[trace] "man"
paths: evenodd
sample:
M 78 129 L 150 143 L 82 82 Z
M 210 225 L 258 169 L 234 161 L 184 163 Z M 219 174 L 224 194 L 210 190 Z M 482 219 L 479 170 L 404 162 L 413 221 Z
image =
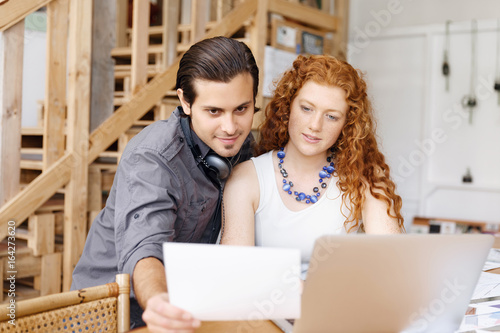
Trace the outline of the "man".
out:
M 129 273 L 132 278 L 131 303 L 131 327 L 143 326 L 142 309 L 146 309 L 143 317 L 151 331 L 172 328 L 192 329 L 200 324 L 187 313 L 169 304 L 163 263 L 162 242 L 182 242 L 215 243 L 220 230 L 220 192 L 232 165 L 250 158 L 253 138 L 250 134 L 258 85 L 258 69 L 251 51 L 245 44 L 229 38 L 216 37 L 195 43 L 181 59 L 177 76 L 176 88 L 181 104 L 167 120 L 159 121 L 147 127 L 130 141 L 121 158 L 110 194 L 105 207 L 96 218 L 91 227 L 82 256 L 73 273 L 72 290 L 112 282 L 117 273 Z

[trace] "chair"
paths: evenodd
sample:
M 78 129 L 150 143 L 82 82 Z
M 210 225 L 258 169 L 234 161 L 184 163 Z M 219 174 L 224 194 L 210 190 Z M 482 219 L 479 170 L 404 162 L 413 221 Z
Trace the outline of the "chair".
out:
M 0 332 L 120 332 L 127 332 L 130 327 L 130 283 L 129 274 L 117 274 L 115 282 L 103 285 L 29 299 L 15 302 L 15 309 L 9 308 L 10 302 L 6 303 L 0 307 Z

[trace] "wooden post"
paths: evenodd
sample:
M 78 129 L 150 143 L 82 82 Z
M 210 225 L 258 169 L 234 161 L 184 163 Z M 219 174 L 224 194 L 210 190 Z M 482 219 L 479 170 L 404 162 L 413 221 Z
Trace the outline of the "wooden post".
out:
M 4 259 L 2 258 L 0 258 L 0 278 L 3 284 L 4 276 Z M 3 289 L 2 292 L 0 294 L 0 302 L 3 302 Z
M 128 0 L 116 0 L 116 19 L 115 23 L 116 37 L 116 43 L 115 47 L 124 47 L 128 46 L 128 38 L 127 34 L 128 22 Z
M 88 229 L 89 229 L 94 219 L 102 208 L 102 177 L 100 168 L 92 164 L 91 164 L 89 168 L 88 189 L 88 208 L 89 212 L 88 221 Z
M 52 213 L 45 214 L 35 214 L 31 215 L 28 221 L 28 226 L 30 235 L 29 236 L 27 244 L 29 248 L 31 248 L 34 256 L 38 256 L 53 253 L 55 248 L 55 215 Z
M 259 69 L 259 91 L 256 102 L 256 106 L 263 109 L 264 105 L 263 104 L 264 100 L 262 95 L 264 79 L 264 65 L 265 49 L 267 42 L 268 12 L 269 0 L 258 0 L 257 10 L 251 30 L 251 47 Z M 259 126 L 263 119 L 263 111 L 259 111 L 254 117 L 252 126 L 253 130 Z
M 208 6 L 208 1 L 204 0 L 191 0 L 191 45 L 201 40 L 205 34 L 206 27 L 207 21 L 207 13 L 209 9 Z
M 65 122 L 66 104 L 67 48 L 68 28 L 69 4 L 69 0 L 55 0 L 47 6 L 47 56 L 46 60 L 44 116 L 43 127 L 44 127 L 43 144 L 43 169 L 44 171 L 56 161 L 63 156 L 65 147 Z
M 40 296 L 44 296 L 47 295 L 61 292 L 61 269 L 62 257 L 61 253 L 56 252 L 51 254 L 43 255 L 41 261 L 41 271 L 39 281 Z
M 347 54 L 348 28 L 349 6 L 349 0 L 335 0 L 334 5 L 334 14 L 338 21 L 337 31 L 335 32 L 334 39 L 334 46 L 333 55 L 340 59 L 346 60 Z
M 132 94 L 136 93 L 146 84 L 147 80 L 148 48 L 149 44 L 149 35 L 148 31 L 149 27 L 150 7 L 149 0 L 134 0 L 133 5 L 132 41 L 131 70 L 131 88 Z
M 70 180 L 65 189 L 65 205 L 64 209 L 65 215 L 64 238 L 63 276 L 63 290 L 66 291 L 70 289 L 72 272 L 82 253 L 86 238 L 87 220 L 87 199 L 89 128 L 91 76 L 91 49 L 93 0 L 72 0 L 70 10 L 69 58 L 68 73 L 68 89 L 67 150 L 74 155 L 74 163 L 72 164 Z
M 114 19 L 116 16 L 115 0 L 100 0 L 94 2 L 93 19 L 92 52 L 92 68 L 91 81 L 92 79 L 91 98 L 90 131 L 92 131 L 96 128 L 113 113 L 114 109 L 113 103 L 114 81 L 114 61 L 110 55 L 115 43 Z
M 163 33 L 162 37 L 163 49 L 163 61 L 162 59 L 163 71 L 172 64 L 177 55 L 178 32 L 179 16 L 179 12 L 180 0 L 163 0 Z
M 18 193 L 20 188 L 20 166 L 21 128 L 22 92 L 23 62 L 24 42 L 24 19 L 4 32 L 1 41 L 3 45 L 3 50 L 0 56 L 0 108 L 1 112 L 0 123 L 0 176 L 1 180 L 0 195 L 0 206 L 4 204 Z

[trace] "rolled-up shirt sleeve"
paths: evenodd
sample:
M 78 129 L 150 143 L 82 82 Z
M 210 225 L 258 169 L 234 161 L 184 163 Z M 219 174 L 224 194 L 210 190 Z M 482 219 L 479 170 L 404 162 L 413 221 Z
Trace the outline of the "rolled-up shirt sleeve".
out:
M 154 257 L 163 262 L 162 246 L 163 242 L 173 241 L 175 234 L 175 225 L 177 217 L 177 208 L 181 205 L 183 184 L 179 182 L 180 177 L 178 171 L 162 157 L 160 153 L 154 149 L 141 147 L 130 152 L 120 160 L 120 172 L 115 175 L 119 177 L 116 181 L 115 217 L 116 249 L 118 260 L 118 271 L 132 275 L 136 264 L 142 258 Z

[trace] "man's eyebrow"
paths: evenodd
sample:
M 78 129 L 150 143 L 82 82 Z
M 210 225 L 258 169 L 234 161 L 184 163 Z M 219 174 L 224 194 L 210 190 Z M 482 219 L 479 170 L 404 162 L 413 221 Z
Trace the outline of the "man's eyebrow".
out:
M 237 106 L 236 108 L 239 108 L 244 106 L 248 106 L 251 102 L 252 101 L 247 101 Z
M 214 106 L 206 105 L 201 107 L 204 109 L 211 110 L 221 111 L 225 109 L 223 108 Z M 247 106 L 252 102 L 250 101 L 246 101 L 235 107 L 235 109 L 237 109 L 241 107 Z
M 223 110 L 223 108 L 214 106 L 206 105 L 207 106 L 202 106 L 203 109 L 211 110 L 215 110 L 219 111 Z

